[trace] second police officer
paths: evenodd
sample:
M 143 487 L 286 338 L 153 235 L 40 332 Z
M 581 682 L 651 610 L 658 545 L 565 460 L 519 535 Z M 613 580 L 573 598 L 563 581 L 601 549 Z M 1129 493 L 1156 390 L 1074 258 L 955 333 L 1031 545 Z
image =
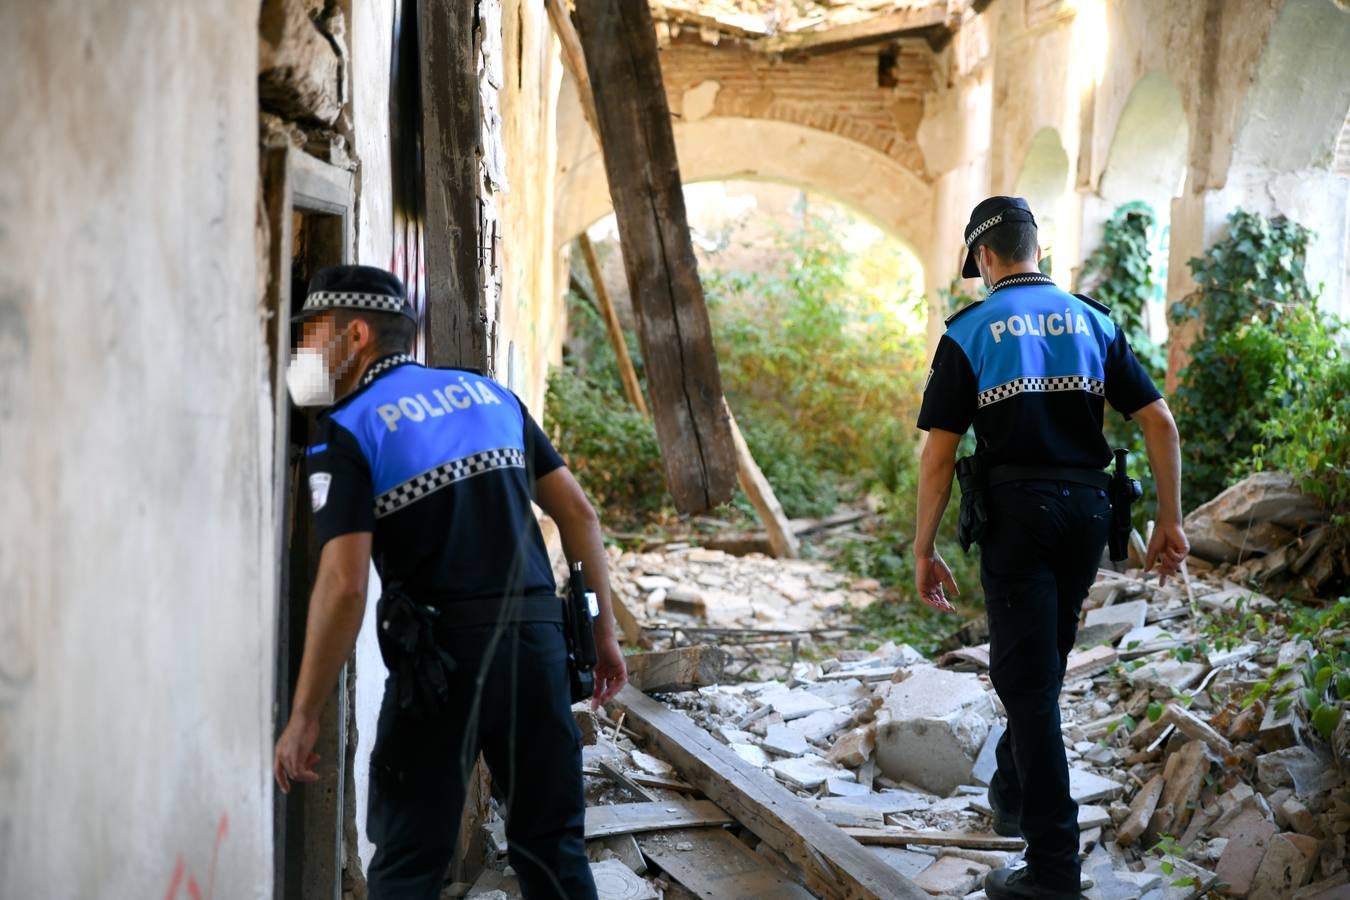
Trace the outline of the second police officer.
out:
M 959 440 L 973 424 L 983 498 L 980 564 L 990 636 L 990 678 L 1007 712 L 1008 729 L 997 745 L 997 771 L 988 790 L 997 832 L 1026 839 L 1025 868 L 997 868 L 986 876 L 985 890 L 991 900 L 1080 898 L 1079 834 L 1060 726 L 1058 699 L 1083 600 L 1099 566 L 1113 518 L 1106 469 L 1113 456 L 1103 434 L 1104 404 L 1141 425 L 1157 488 L 1156 526 L 1147 549 L 1146 569 L 1156 565 L 1164 580 L 1182 564 L 1189 549 L 1181 524 L 1179 438 L 1170 410 L 1104 306 L 1088 297 L 1066 293 L 1038 270 L 1040 251 L 1034 215 L 1022 198 L 990 197 L 975 207 L 965 231 L 966 259 L 962 277 L 982 277 L 989 295 L 952 316 L 934 354 L 917 424 L 929 433 L 922 453 L 915 543 L 916 589 L 928 605 L 952 612 L 946 592 L 959 590 L 936 546 L 936 533 L 951 494 Z
M 301 338 L 286 378 L 296 405 L 326 407 L 307 455 L 308 482 L 321 555 L 311 599 L 303 656 L 290 719 L 277 743 L 273 773 L 281 789 L 318 780 L 314 751 L 321 709 L 353 647 L 362 621 L 372 557 L 384 588 L 377 612 L 381 651 L 390 670 L 372 754 L 368 830 L 376 849 L 367 874 L 371 900 L 438 898 L 456 843 L 468 775 L 481 749 L 505 803 L 509 857 L 526 898 L 594 898 L 596 894 L 585 851 L 581 737 L 572 715 L 560 600 L 531 500 L 557 521 L 568 561 L 584 563 L 598 594 L 594 704 L 608 700 L 627 680 L 610 609 L 606 560 L 596 514 L 555 450 L 513 392 L 474 371 L 423 367 L 409 355 L 417 321 L 399 278 L 377 268 L 341 265 L 316 274 L 300 314 Z

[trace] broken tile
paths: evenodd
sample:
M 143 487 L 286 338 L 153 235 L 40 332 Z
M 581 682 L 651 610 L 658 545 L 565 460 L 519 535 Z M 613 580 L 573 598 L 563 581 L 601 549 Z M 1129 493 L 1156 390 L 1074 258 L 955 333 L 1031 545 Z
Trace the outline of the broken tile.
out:
M 973 780 L 982 785 L 989 785 L 997 769 L 997 744 L 1006 730 L 1006 723 L 1000 719 L 991 726 L 989 733 L 973 766 L 972 773 Z
M 651 775 L 664 776 L 673 775 L 675 771 L 674 767 L 664 761 L 639 750 L 633 750 L 631 754 L 634 763 L 643 771 Z
M 770 763 L 769 768 L 779 779 L 793 786 L 806 790 L 813 790 L 819 787 L 830 777 L 842 778 L 848 774 L 822 759 L 814 756 L 779 759 Z
M 1127 671 L 1125 677 L 1130 684 L 1136 686 L 1145 685 L 1156 686 L 1179 691 L 1192 687 L 1202 678 L 1206 671 L 1206 666 L 1200 663 L 1179 661 L 1166 654 L 1161 654 L 1141 660 L 1142 664 L 1132 670 Z
M 869 796 L 872 792 L 871 787 L 832 776 L 827 778 L 825 784 L 827 792 L 830 796 L 849 797 Z
M 934 857 L 925 853 L 904 848 L 882 847 L 869 846 L 867 849 L 905 878 L 912 879 L 934 863 Z
M 1109 605 L 1090 610 L 1085 614 L 1084 625 L 1090 627 L 1096 625 L 1115 623 L 1128 624 L 1135 628 L 1143 627 L 1148 611 L 1148 603 L 1144 599 Z
M 758 746 L 746 743 L 733 743 L 728 746 L 744 760 L 752 765 L 762 768 L 770 764 L 771 758 L 765 751 Z
M 810 742 L 819 742 L 854 723 L 856 720 L 851 710 L 846 708 L 821 710 L 787 723 L 787 727 L 797 732 Z
M 1276 827 L 1271 823 L 1255 808 L 1248 808 L 1224 828 L 1222 833 L 1228 840 L 1217 866 L 1216 873 L 1221 881 L 1229 885 L 1228 893 L 1239 898 L 1247 897 L 1270 842 L 1277 832 Z
M 799 756 L 808 752 L 811 747 L 799 731 L 790 728 L 785 725 L 771 725 L 767 728 L 765 736 L 761 743 L 766 750 L 786 756 Z
M 781 691 L 762 697 L 763 701 L 768 704 L 787 721 L 803 717 L 815 712 L 834 709 L 833 704 L 813 694 L 803 691 Z
M 974 861 L 954 856 L 943 856 L 912 878 L 914 884 L 930 894 L 956 896 L 961 897 L 971 892 L 982 883 L 984 875 L 992 868 Z
M 1070 794 L 1077 803 L 1083 804 L 1117 797 L 1123 789 L 1123 784 L 1081 769 L 1070 767 Z

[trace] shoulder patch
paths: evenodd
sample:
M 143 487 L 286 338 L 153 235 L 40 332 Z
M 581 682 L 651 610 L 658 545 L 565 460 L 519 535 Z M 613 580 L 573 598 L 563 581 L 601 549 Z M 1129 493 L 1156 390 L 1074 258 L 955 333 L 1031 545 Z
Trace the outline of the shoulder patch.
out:
M 1106 315 L 1110 317 L 1112 309 L 1094 298 L 1085 294 L 1075 293 L 1074 296 Z
M 948 328 L 959 318 L 982 304 L 984 300 L 976 300 L 946 318 L 944 323 Z

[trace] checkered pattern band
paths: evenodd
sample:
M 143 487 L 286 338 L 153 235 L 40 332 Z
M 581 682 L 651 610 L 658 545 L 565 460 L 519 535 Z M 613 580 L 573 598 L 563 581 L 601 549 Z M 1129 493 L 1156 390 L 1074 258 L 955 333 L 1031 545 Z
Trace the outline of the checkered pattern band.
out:
M 1030 284 L 1054 284 L 1053 279 L 1042 274 L 1032 273 L 1014 275 L 1003 279 L 996 284 L 990 292 L 991 294 L 1005 287 Z
M 972 246 L 977 239 L 987 230 L 1001 223 L 1005 214 L 1001 213 L 976 226 L 965 240 L 968 248 Z
M 525 468 L 525 453 L 520 449 L 502 448 L 489 450 L 443 464 L 428 471 L 424 472 L 380 495 L 375 499 L 374 510 L 376 518 L 384 517 L 451 484 L 491 471 L 510 468 Z
M 1074 376 L 1023 377 L 978 393 L 978 406 L 982 408 L 1023 393 L 1042 393 L 1076 391 L 1081 391 L 1104 397 L 1104 381 L 1086 376 L 1072 375 Z
M 399 365 L 416 361 L 410 354 L 397 354 L 385 358 L 375 363 L 363 376 L 361 382 L 362 387 L 367 386 L 383 373 Z
M 379 294 L 339 291 L 316 291 L 307 296 L 303 307 L 305 311 L 336 308 L 359 309 L 393 313 L 402 313 L 404 302 L 400 297 Z

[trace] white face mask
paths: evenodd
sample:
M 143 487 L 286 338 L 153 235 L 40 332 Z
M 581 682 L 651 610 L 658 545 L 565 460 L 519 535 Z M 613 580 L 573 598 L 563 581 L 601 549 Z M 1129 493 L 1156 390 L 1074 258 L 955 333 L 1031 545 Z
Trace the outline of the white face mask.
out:
M 323 354 L 344 336 L 339 333 L 322 350 L 310 348 L 299 348 L 293 355 L 286 372 L 287 387 L 294 403 L 300 408 L 329 406 L 335 402 L 337 375 L 328 371 Z M 350 358 L 339 367 L 339 372 L 345 369 L 349 363 Z

